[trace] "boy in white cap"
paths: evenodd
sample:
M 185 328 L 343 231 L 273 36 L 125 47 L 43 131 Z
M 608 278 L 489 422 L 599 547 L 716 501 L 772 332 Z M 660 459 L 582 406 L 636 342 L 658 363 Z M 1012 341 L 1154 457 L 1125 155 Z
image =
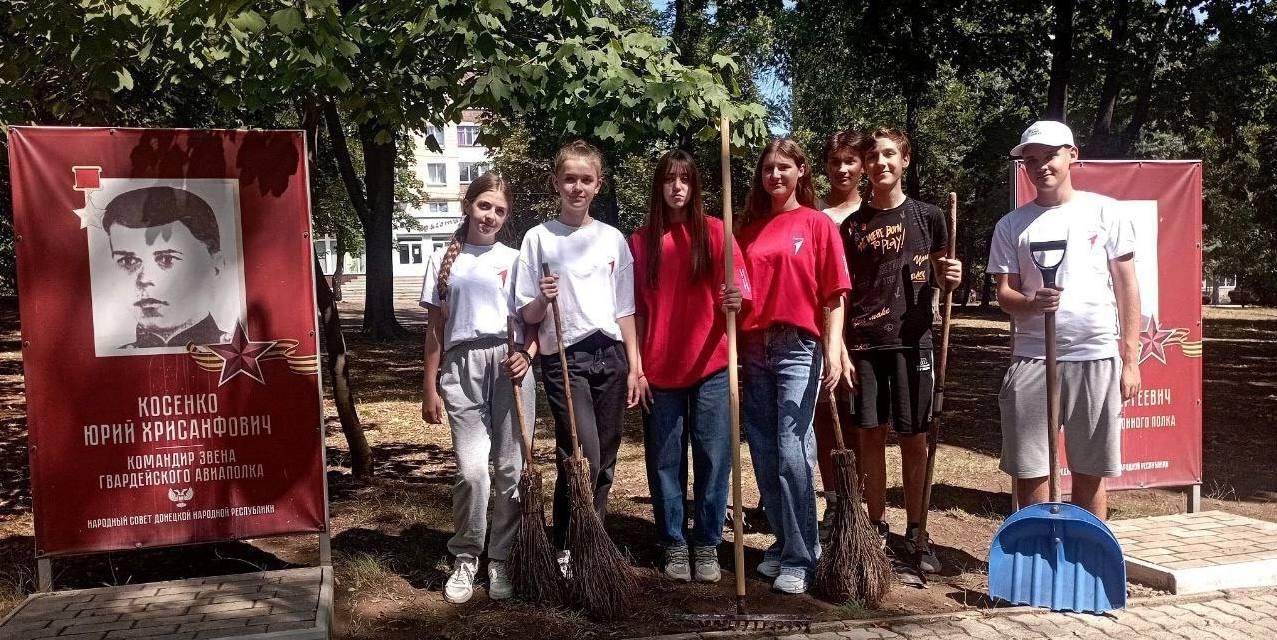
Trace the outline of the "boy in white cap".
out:
M 1070 129 L 1060 122 L 1038 121 L 1028 128 L 1010 154 L 1021 158 L 1036 191 L 1036 199 L 1004 216 L 995 227 L 986 271 L 996 277 L 999 304 L 1014 320 L 1013 361 L 1003 380 L 999 396 L 1002 430 L 1001 468 L 1015 479 L 1022 507 L 1048 500 L 1048 449 L 1046 405 L 1044 312 L 1056 311 L 1061 419 L 1072 486 L 1072 502 L 1105 519 L 1107 507 L 1104 478 L 1121 475 L 1121 406 L 1140 389 L 1139 350 L 1140 301 L 1133 259 L 1135 241 L 1132 220 L 1119 214 L 1112 198 L 1073 189 L 1069 167 L 1079 157 Z M 1054 289 L 1046 288 L 1029 250 L 1030 242 L 1065 240 L 1067 244 Z

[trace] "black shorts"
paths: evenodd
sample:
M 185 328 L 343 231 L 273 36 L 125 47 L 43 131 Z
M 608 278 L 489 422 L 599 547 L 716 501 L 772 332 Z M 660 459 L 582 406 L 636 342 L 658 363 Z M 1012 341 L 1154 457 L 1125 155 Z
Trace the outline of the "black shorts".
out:
M 851 356 L 859 381 L 853 400 L 854 423 L 861 428 L 871 428 L 890 423 L 898 434 L 909 435 L 925 433 L 930 425 L 934 377 L 932 354 L 929 349 L 904 348 L 852 352 Z

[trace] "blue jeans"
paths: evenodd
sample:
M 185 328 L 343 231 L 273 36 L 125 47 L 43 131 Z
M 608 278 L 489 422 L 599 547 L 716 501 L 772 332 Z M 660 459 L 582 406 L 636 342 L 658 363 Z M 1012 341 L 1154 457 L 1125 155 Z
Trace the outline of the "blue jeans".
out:
M 721 370 L 688 387 L 669 389 L 652 388 L 653 405 L 645 420 L 645 453 L 647 473 L 659 543 L 663 546 L 683 546 L 688 543 L 684 535 L 685 516 L 684 512 L 687 469 L 687 447 L 690 440 L 693 464 L 694 525 L 690 537 L 693 546 L 716 546 L 721 543 L 731 465 L 731 439 L 726 370 Z
M 813 420 L 819 392 L 823 356 L 817 338 L 793 326 L 777 325 L 766 329 L 745 333 L 743 341 L 744 389 L 742 414 L 762 505 L 776 541 L 765 553 L 765 558 L 779 560 L 782 572 L 812 578 L 820 551 L 814 484 L 816 448 Z

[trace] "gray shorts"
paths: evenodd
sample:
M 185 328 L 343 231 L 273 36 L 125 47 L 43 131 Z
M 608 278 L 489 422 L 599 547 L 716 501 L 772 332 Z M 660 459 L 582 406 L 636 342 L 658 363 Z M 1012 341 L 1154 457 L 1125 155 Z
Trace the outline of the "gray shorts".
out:
M 1060 408 L 1069 472 L 1099 477 L 1115 477 L 1121 474 L 1121 416 L 1122 403 L 1120 390 L 1121 360 L 1117 357 L 1100 360 L 1059 362 Z M 999 395 L 1002 432 L 1001 469 L 1013 477 L 1022 479 L 1043 477 L 1049 474 L 1047 422 L 1046 366 L 1044 360 L 1016 357 L 1005 375 Z

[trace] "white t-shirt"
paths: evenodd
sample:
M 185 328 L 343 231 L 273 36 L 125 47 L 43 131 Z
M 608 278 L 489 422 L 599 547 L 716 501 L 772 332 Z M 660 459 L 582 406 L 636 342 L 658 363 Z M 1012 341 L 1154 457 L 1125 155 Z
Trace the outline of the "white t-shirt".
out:
M 522 310 L 540 295 L 541 263 L 548 263 L 551 273 L 559 273 L 558 298 L 563 325 L 564 342 L 570 347 L 597 330 L 618 341 L 622 339 L 618 319 L 635 314 L 633 258 L 624 236 L 615 228 L 595 219 L 582 227 L 573 227 L 553 219 L 527 231 L 520 249 L 514 296 L 515 308 Z M 547 309 L 546 319 L 539 324 L 539 349 L 543 354 L 558 353 L 552 310 Z
M 1021 282 L 1020 293 L 1031 298 L 1044 282 L 1030 252 L 1030 243 L 1063 239 L 1067 241 L 1064 259 L 1057 272 L 1056 284 L 1062 289 L 1059 309 L 1056 314 L 1058 353 L 1059 360 L 1078 361 L 1118 357 L 1118 322 L 1115 296 L 1110 276 L 1109 261 L 1133 253 L 1135 246 L 1134 226 L 1130 217 L 1120 216 L 1110 197 L 1078 190 L 1070 201 L 1055 207 L 1043 207 L 1031 202 L 1009 213 L 997 223 L 992 239 L 987 267 L 988 274 L 1019 274 Z M 1044 315 L 1039 314 L 1012 314 L 1015 321 L 1014 356 L 1041 359 L 1045 357 Z
M 507 318 L 515 314 L 512 299 L 514 272 L 519 254 L 515 249 L 501 243 L 490 245 L 474 245 L 464 243 L 452 266 L 447 283 L 448 291 L 446 302 L 448 313 L 444 328 L 444 350 L 449 349 L 461 343 L 481 338 L 507 338 Z M 420 300 L 422 306 L 443 307 L 437 286 L 441 263 L 448 249 L 447 244 L 431 256 L 427 263 Z M 521 322 L 516 321 L 516 341 L 522 342 Z

